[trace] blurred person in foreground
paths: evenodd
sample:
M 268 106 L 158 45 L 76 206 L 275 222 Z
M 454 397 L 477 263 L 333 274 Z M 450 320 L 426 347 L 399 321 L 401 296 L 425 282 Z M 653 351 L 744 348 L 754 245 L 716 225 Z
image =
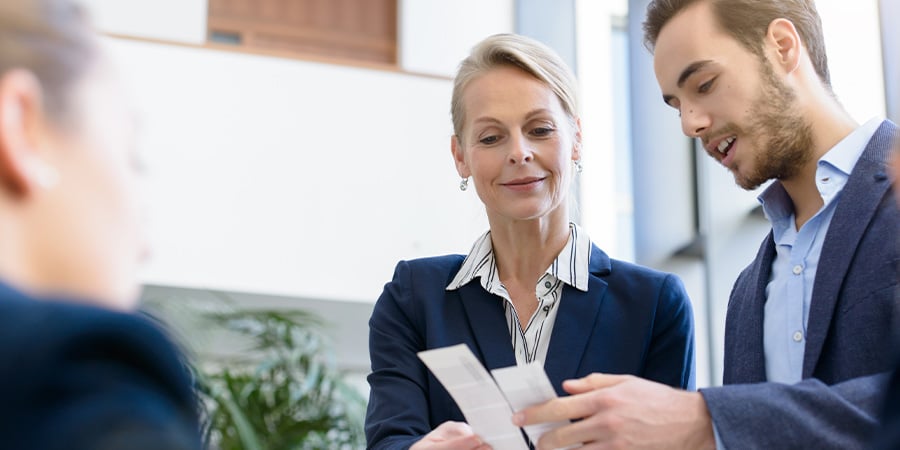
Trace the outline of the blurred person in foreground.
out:
M 540 362 L 558 395 L 566 395 L 561 382 L 595 372 L 633 374 L 681 389 L 694 388 L 693 319 L 689 300 L 678 277 L 613 259 L 592 243 L 583 228 L 570 222 L 570 187 L 579 169 L 582 152 L 575 78 L 559 56 L 541 43 L 518 35 L 496 35 L 481 41 L 459 67 L 450 104 L 454 131 L 449 147 L 464 191 L 472 184 L 485 209 L 490 229 L 476 241 L 469 254 L 441 256 L 400 262 L 375 307 L 370 321 L 371 393 L 365 428 L 370 449 L 490 449 L 466 424 L 458 406 L 418 358 L 417 352 L 465 342 L 487 369 Z M 511 444 L 524 445 L 517 435 Z
M 893 366 L 892 341 L 897 311 L 898 234 L 900 213 L 891 193 L 886 161 L 898 129 L 892 122 L 873 118 L 860 126 L 841 106 L 831 88 L 821 22 L 813 0 L 653 0 L 648 7 L 644 27 L 663 101 L 678 112 L 685 135 L 699 140 L 707 153 L 732 173 L 739 187 L 750 190 L 774 180 L 758 198 L 772 227 L 751 264 L 739 275 L 729 299 L 725 330 L 724 385 L 688 394 L 638 378 L 599 375 L 571 382 L 572 397 L 521 412 L 518 424 L 569 419 L 585 419 L 544 435 L 538 448 L 547 449 L 588 442 L 595 447 L 663 448 L 862 448 L 876 429 L 888 372 Z
M 3 0 L 0 4 L 0 447 L 11 449 L 198 449 L 200 442 L 196 403 L 189 377 L 174 346 L 152 323 L 133 313 L 138 297 L 136 270 L 143 251 L 134 170 L 132 117 L 123 102 L 119 86 L 80 8 L 68 0 Z

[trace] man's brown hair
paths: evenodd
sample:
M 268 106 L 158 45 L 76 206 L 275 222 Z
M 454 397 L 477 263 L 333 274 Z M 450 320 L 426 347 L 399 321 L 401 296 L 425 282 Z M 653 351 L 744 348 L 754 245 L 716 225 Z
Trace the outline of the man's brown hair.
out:
M 701 1 L 709 1 L 719 27 L 734 38 L 743 46 L 761 58 L 764 58 L 763 47 L 764 38 L 772 21 L 781 18 L 791 21 L 797 30 L 820 79 L 827 88 L 831 86 L 821 21 L 813 0 L 652 0 L 647 8 L 646 19 L 643 24 L 644 36 L 644 44 L 648 50 L 653 51 L 662 28 L 675 16 L 688 7 Z

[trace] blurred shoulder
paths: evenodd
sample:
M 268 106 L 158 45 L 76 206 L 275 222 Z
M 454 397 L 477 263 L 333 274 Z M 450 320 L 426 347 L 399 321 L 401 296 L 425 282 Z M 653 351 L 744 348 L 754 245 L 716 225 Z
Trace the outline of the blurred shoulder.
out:
M 9 364 L 0 365 L 0 397 L 5 398 L 0 408 L 0 431 L 9 441 L 45 448 L 124 448 L 113 443 L 130 442 L 129 448 L 147 448 L 142 443 L 159 448 L 197 448 L 199 444 L 198 406 L 187 366 L 176 346 L 153 321 L 137 314 L 123 313 L 80 304 L 67 303 L 59 299 L 33 299 L 0 287 L 0 358 Z
M 140 314 L 119 312 L 63 299 L 35 299 L 0 290 L 0 337 L 0 347 L 9 342 L 28 343 L 19 346 L 19 350 L 39 351 L 49 357 L 54 356 L 53 346 L 61 346 L 67 351 L 72 351 L 79 346 L 84 346 L 86 350 L 109 347 L 113 348 L 138 347 L 151 359 L 168 358 L 177 354 L 174 344 L 154 321 Z

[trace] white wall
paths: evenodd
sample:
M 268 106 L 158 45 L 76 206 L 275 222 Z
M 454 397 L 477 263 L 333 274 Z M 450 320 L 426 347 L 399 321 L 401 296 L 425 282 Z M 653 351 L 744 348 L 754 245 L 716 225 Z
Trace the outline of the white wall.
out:
M 398 4 L 400 33 L 400 66 L 405 70 L 451 77 L 455 74 L 458 63 L 469 54 L 471 47 L 484 38 L 493 34 L 514 31 L 514 0 L 400 0 Z
M 208 0 L 80 0 L 91 12 L 93 22 L 99 30 L 108 33 L 194 44 L 201 44 L 206 41 L 207 11 Z
M 615 148 L 613 132 L 614 119 L 612 47 L 611 4 L 589 0 L 580 0 L 575 3 L 577 32 L 577 66 L 581 105 L 581 120 L 583 140 L 582 162 L 584 169 L 579 181 L 581 186 L 579 207 L 581 214 L 581 222 L 595 243 L 614 258 L 630 257 L 633 253 L 632 247 L 621 245 L 620 232 L 617 228 L 620 209 L 630 210 L 631 205 L 623 206 L 624 199 L 617 195 L 616 183 L 617 177 L 615 153 L 628 150 Z
M 878 0 L 817 0 L 816 5 L 822 19 L 833 89 L 838 98 L 848 111 L 861 124 L 872 117 L 885 115 L 885 91 Z
M 474 239 L 488 226 L 474 192 L 460 192 L 449 149 L 451 130 L 449 115 L 450 81 L 380 71 L 108 38 L 106 42 L 136 97 L 142 129 L 140 148 L 147 170 L 153 254 L 144 277 L 149 284 L 325 299 L 375 301 L 398 259 L 457 252 L 466 253 Z

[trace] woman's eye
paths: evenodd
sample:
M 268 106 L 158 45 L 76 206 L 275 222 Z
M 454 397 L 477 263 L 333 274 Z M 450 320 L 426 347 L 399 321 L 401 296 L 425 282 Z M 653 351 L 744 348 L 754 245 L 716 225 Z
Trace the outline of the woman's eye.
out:
M 552 134 L 555 130 L 551 127 L 538 127 L 532 130 L 532 134 L 536 136 L 546 136 Z
M 479 140 L 480 143 L 486 145 L 490 145 L 495 143 L 500 139 L 496 136 L 488 136 Z

